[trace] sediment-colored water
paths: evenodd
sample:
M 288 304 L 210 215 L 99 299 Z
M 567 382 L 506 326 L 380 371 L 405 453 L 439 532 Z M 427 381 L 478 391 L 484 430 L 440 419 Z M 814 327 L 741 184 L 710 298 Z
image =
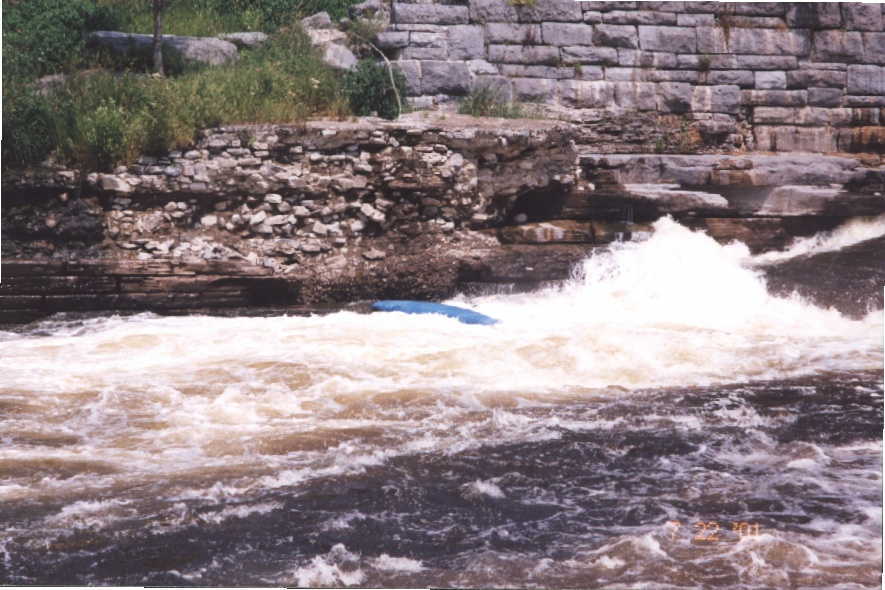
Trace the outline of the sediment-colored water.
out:
M 869 219 L 780 253 L 752 257 L 742 244 L 722 246 L 665 218 L 648 241 L 620 244 L 589 259 L 568 284 L 550 291 L 455 300 L 501 320 L 497 326 L 469 326 L 444 317 L 341 312 L 317 317 L 234 318 L 133 316 L 80 319 L 58 317 L 0 335 L 0 524 L 0 582 L 20 584 L 307 585 L 670 588 L 876 588 L 881 570 L 881 496 L 883 312 L 876 309 L 857 321 L 793 298 L 770 296 L 757 266 L 826 248 L 835 249 L 885 230 L 882 219 Z

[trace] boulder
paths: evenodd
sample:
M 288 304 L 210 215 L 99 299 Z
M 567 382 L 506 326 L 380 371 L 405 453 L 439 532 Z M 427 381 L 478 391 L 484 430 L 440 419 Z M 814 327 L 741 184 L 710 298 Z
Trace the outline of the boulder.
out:
M 162 35 L 164 47 L 174 50 L 187 62 L 211 65 L 221 65 L 235 60 L 239 57 L 237 47 L 234 43 L 213 37 L 192 37 L 169 35 Z M 90 43 L 109 49 L 113 52 L 125 55 L 135 51 L 150 51 L 153 43 L 153 35 L 141 34 L 135 34 L 113 31 L 95 31 L 89 35 L 88 39 Z
M 218 35 L 219 39 L 233 43 L 240 49 L 257 47 L 268 41 L 268 35 L 262 32 L 236 32 Z
M 344 32 L 335 29 L 326 13 L 322 12 L 300 21 L 310 39 L 313 46 L 319 48 L 322 52 L 324 62 L 336 69 L 348 70 L 353 68 L 358 60 L 351 50 L 346 46 L 347 36 Z

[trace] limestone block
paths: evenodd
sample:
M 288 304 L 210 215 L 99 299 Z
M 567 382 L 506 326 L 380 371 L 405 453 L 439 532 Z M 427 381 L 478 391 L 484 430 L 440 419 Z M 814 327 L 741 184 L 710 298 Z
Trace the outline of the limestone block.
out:
M 758 124 L 779 124 L 813 126 L 846 126 L 851 124 L 853 120 L 853 109 L 843 108 L 804 107 L 797 108 L 793 107 L 756 107 L 753 111 L 753 123 Z
M 618 64 L 621 66 L 646 67 L 655 68 L 677 68 L 678 64 L 677 55 L 672 53 L 640 51 L 629 49 L 618 49 Z
M 421 94 L 427 95 L 438 94 L 460 95 L 467 94 L 470 90 L 472 78 L 468 67 L 464 62 L 432 61 L 421 62 Z
M 803 127 L 776 125 L 778 126 L 758 125 L 753 128 L 756 141 L 756 149 L 761 151 L 802 152 L 833 152 L 838 151 L 835 135 L 830 128 Z M 770 182 L 775 183 L 780 179 L 772 178 Z
M 753 88 L 755 84 L 754 72 L 747 70 L 713 70 L 706 73 L 706 83 L 713 85 L 736 85 L 742 88 Z
M 559 63 L 560 59 L 560 53 L 557 47 L 549 46 L 498 45 L 494 44 L 489 46 L 488 51 L 488 59 L 492 62 L 526 64 L 540 64 L 555 65 Z
M 598 81 L 604 79 L 604 68 L 600 66 L 588 65 L 576 66 L 573 69 L 575 73 L 575 79 L 589 81 Z
M 785 72 L 781 71 L 759 71 L 754 73 L 754 82 L 755 88 L 762 90 L 781 89 L 787 88 L 787 76 Z
M 500 73 L 498 67 L 484 60 L 468 60 L 467 65 L 471 73 L 475 75 L 496 75 Z
M 864 57 L 864 62 L 874 64 L 885 64 L 885 33 L 878 32 L 872 33 L 863 33 Z
M 762 70 L 790 70 L 798 67 L 798 59 L 794 56 L 780 56 L 776 55 L 768 56 L 742 55 L 734 55 L 734 68 L 739 69 Z M 724 63 L 731 56 L 713 56 L 713 69 L 717 68 L 717 62 L 720 57 Z
M 723 3 L 715 1 L 691 1 L 685 3 L 684 8 L 685 12 L 690 13 L 706 13 L 717 14 L 723 11 L 724 7 Z
M 817 61 L 856 61 L 861 60 L 863 53 L 863 43 L 862 34 L 858 32 L 846 32 L 839 30 L 814 31 L 814 47 L 813 58 Z
M 786 14 L 786 22 L 789 27 L 796 28 L 824 29 L 831 28 L 839 28 L 842 24 L 841 12 L 839 4 L 831 2 L 804 3 L 791 3 Z
M 509 23 L 517 22 L 519 16 L 515 6 L 509 2 L 502 2 L 499 0 L 469 0 L 469 8 L 470 18 L 473 22 L 484 23 L 498 22 Z
M 587 81 L 565 80 L 559 82 L 560 95 L 565 103 L 576 108 L 608 108 L 614 100 L 614 84 L 606 81 Z
M 740 88 L 736 85 L 719 85 L 715 86 L 699 86 L 694 88 L 691 103 L 691 110 L 697 112 L 712 112 L 736 114 L 739 109 L 741 101 Z
M 693 93 L 691 84 L 678 82 L 663 82 L 658 84 L 657 103 L 657 110 L 670 113 L 682 113 L 690 111 Z
M 468 7 L 463 6 L 436 4 L 416 4 L 394 3 L 392 21 L 396 23 L 405 23 L 442 25 L 461 24 L 467 24 L 469 19 Z
M 442 32 L 412 32 L 410 38 L 410 46 L 421 48 L 446 48 L 447 35 Z
M 568 45 L 593 45 L 593 27 L 585 24 L 563 23 L 552 23 L 546 22 L 541 24 L 543 42 L 549 45 L 555 45 L 559 46 Z
M 718 26 L 701 26 L 696 28 L 697 40 L 697 51 L 703 54 L 718 54 L 731 53 L 726 38 L 724 30 Z
M 619 25 L 602 24 L 594 26 L 594 35 L 593 39 L 596 46 L 603 46 L 633 49 L 638 48 L 638 41 L 637 30 L 635 26 L 623 25 Z
M 760 55 L 792 55 L 801 56 L 808 55 L 811 47 L 810 32 L 802 29 L 781 31 L 782 30 L 764 29 L 737 28 L 731 29 L 728 44 L 730 51 L 735 53 Z
M 735 15 L 728 18 L 728 26 L 732 28 L 775 28 L 781 30 L 787 29 L 784 18 L 773 16 L 749 16 Z
M 583 22 L 587 24 L 595 24 L 602 23 L 603 20 L 601 12 L 589 11 L 583 12 Z
M 830 107 L 836 107 L 840 105 L 844 94 L 844 90 L 840 88 L 808 88 L 808 104 L 813 106 Z
M 615 67 L 606 67 L 604 73 L 605 79 L 609 81 L 622 81 L 633 82 L 641 80 L 642 71 L 637 68 Z
M 689 14 L 679 13 L 677 16 L 677 26 L 694 27 L 707 26 L 711 27 L 715 25 L 715 18 L 713 14 Z
M 376 43 L 380 49 L 397 49 L 407 47 L 409 43 L 409 32 L 385 31 L 378 34 L 376 38 Z
M 406 86 L 406 91 L 408 95 L 415 96 L 421 94 L 421 66 L 419 61 L 413 60 L 401 60 L 392 62 L 392 65 L 402 72 L 405 78 Z
M 845 97 L 843 101 L 845 106 L 856 107 L 885 107 L 885 96 L 882 95 L 878 96 L 858 96 L 850 95 Z
M 483 27 L 476 25 L 456 25 L 448 28 L 448 43 L 449 59 L 456 60 L 464 60 L 479 59 L 485 57 L 485 47 Z
M 847 90 L 848 94 L 873 96 L 880 95 L 885 95 L 885 67 L 874 65 L 849 65 L 847 69 Z
M 656 85 L 653 83 L 639 82 L 616 82 L 614 86 L 615 94 L 615 102 L 620 107 L 628 110 L 647 111 L 654 111 L 657 107 L 657 100 Z
M 260 32 L 235 32 L 218 35 L 218 38 L 235 44 L 239 48 L 253 48 L 265 44 L 269 38 L 267 34 Z
M 673 1 L 664 1 L 660 2 L 644 1 L 640 7 L 648 10 L 670 12 L 680 12 L 684 10 L 685 2 Z
M 803 90 L 743 90 L 741 100 L 742 104 L 749 106 L 805 106 L 807 103 L 807 91 Z
M 620 1 L 581 1 L 580 4 L 584 10 L 599 11 L 605 12 L 613 10 L 636 10 L 638 2 Z
M 542 0 L 516 7 L 520 22 L 564 22 L 579 23 L 583 21 L 582 9 L 578 2 L 574 0 Z
M 566 46 L 561 49 L 562 61 L 566 65 L 585 64 L 594 64 L 617 65 L 618 61 L 618 57 L 617 50 L 613 48 L 581 46 Z
M 846 30 L 877 31 L 883 31 L 883 19 L 881 7 L 878 3 L 843 3 L 841 6 Z
M 554 66 L 520 65 L 505 64 L 501 66 L 501 73 L 506 76 L 514 77 L 537 78 L 560 79 L 570 79 L 576 77 L 576 72 L 574 67 L 556 67 Z
M 694 29 L 669 26 L 639 26 L 640 47 L 644 50 L 680 53 L 695 53 L 697 49 L 697 39 Z
M 533 24 L 491 23 L 485 24 L 485 36 L 489 43 L 509 43 L 516 44 L 535 45 L 540 43 L 542 38 L 540 25 Z
M 730 10 L 736 15 L 757 16 L 785 16 L 788 7 L 787 3 L 779 2 L 745 2 L 743 3 L 734 3 Z
M 786 72 L 787 89 L 800 88 L 821 87 L 844 88 L 846 83 L 846 72 L 835 70 L 800 69 Z
M 527 101 L 541 101 L 549 99 L 555 92 L 557 83 L 553 80 L 538 78 L 513 78 L 512 80 L 514 97 L 518 100 Z
M 677 17 L 675 13 L 653 11 L 649 10 L 640 10 L 638 11 L 614 11 L 603 13 L 603 22 L 614 24 L 632 24 L 655 25 L 677 25 Z
M 646 81 L 659 82 L 682 82 L 694 84 L 698 83 L 700 79 L 700 73 L 695 71 L 685 70 L 662 70 L 653 69 L 645 71 L 644 78 Z
M 401 54 L 401 59 L 412 60 L 445 60 L 448 56 L 448 47 L 446 42 L 442 41 L 439 45 L 434 45 L 423 47 L 413 46 L 409 46 L 404 49 Z

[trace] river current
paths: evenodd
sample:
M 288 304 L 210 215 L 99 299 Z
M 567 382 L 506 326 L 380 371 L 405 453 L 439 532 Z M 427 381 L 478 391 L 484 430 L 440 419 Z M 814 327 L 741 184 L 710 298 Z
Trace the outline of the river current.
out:
M 882 217 L 799 242 L 786 252 L 752 256 L 743 244 L 724 245 L 663 218 L 647 241 L 623 243 L 589 257 L 566 284 L 528 294 L 502 294 L 453 300 L 501 320 L 497 326 L 470 326 L 442 316 L 341 312 L 311 317 L 57 316 L 0 336 L 0 584 L 396 586 L 643 588 L 879 588 L 882 565 L 882 499 L 883 311 L 874 309 L 859 320 L 767 291 L 760 267 L 796 256 L 840 247 L 885 233 Z

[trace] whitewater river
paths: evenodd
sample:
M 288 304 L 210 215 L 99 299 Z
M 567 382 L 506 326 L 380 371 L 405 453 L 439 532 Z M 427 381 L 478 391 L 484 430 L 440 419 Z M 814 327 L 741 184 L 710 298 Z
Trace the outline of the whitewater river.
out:
M 247 318 L 128 316 L 84 319 L 54 318 L 0 336 L 0 583 L 25 584 L 560 587 L 601 588 L 879 588 L 882 563 L 881 510 L 883 313 L 874 309 L 861 320 L 768 293 L 758 265 L 845 245 L 845 234 L 802 241 L 790 252 L 752 257 L 742 244 L 722 246 L 665 218 L 646 242 L 620 244 L 587 260 L 568 284 L 549 291 L 454 300 L 502 320 L 497 326 L 471 326 L 440 316 L 341 312 L 323 316 Z M 881 219 L 873 223 L 872 235 L 882 235 Z

